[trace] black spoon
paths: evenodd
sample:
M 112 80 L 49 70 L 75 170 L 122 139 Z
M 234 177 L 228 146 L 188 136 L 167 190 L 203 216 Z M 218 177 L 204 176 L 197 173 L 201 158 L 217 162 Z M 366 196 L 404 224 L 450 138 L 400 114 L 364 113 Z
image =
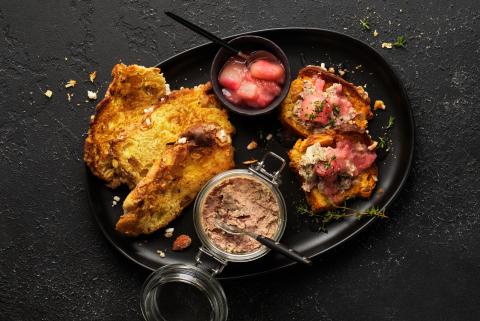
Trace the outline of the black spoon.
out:
M 163 12 L 168 16 L 186 27 L 210 40 L 228 50 L 233 54 L 238 56 L 246 60 L 247 67 L 257 60 L 262 59 L 272 61 L 278 61 L 278 59 L 272 54 L 265 50 L 261 50 L 255 51 L 249 54 L 243 53 L 239 49 L 232 46 L 228 43 L 202 28 L 188 21 L 169 11 Z
M 229 225 L 220 220 L 218 213 L 215 219 L 215 225 L 226 232 L 230 234 L 240 234 L 247 235 L 253 238 L 262 244 L 273 250 L 278 252 L 293 260 L 306 265 L 312 265 L 312 261 L 308 258 L 302 255 L 296 251 L 282 244 L 267 237 L 257 234 L 253 232 L 247 231 L 237 227 Z

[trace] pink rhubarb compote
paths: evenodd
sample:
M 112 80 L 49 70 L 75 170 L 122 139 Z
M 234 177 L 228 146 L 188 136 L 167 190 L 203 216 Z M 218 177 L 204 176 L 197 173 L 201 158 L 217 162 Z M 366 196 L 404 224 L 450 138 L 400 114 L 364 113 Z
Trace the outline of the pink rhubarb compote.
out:
M 218 78 L 219 82 L 222 87 L 222 92 L 229 101 L 237 105 L 260 109 L 268 106 L 281 92 L 285 77 L 285 71 L 284 67 L 280 61 L 273 61 L 265 59 L 260 59 L 255 61 L 248 66 L 243 58 L 235 56 L 229 58 L 223 67 Z
M 333 126 L 348 122 L 355 117 L 355 111 L 351 102 L 347 99 L 343 93 L 343 88 L 340 83 L 336 83 L 325 89 L 325 82 L 321 77 L 316 77 L 309 81 L 305 81 L 302 95 L 302 99 L 298 101 L 298 105 L 296 107 L 296 114 L 302 121 L 323 127 L 329 125 Z
M 341 189 L 338 178 L 342 177 L 350 180 L 355 178 L 362 172 L 372 166 L 376 158 L 376 153 L 368 149 L 366 145 L 348 140 L 338 140 L 335 148 L 328 147 L 324 148 L 325 161 L 320 161 L 314 166 L 314 170 L 321 180 L 322 181 L 325 194 L 331 198 L 335 199 L 335 196 Z

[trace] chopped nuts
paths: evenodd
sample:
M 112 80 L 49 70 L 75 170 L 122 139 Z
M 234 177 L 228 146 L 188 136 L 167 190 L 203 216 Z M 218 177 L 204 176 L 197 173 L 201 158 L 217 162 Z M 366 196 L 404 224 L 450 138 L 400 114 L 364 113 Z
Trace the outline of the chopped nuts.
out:
M 328 70 L 330 73 L 335 73 L 335 69 L 333 67 L 329 67 Z
M 369 148 L 367 149 L 371 151 L 373 150 L 377 147 L 378 143 L 379 142 L 375 141 L 374 142 L 366 148 Z
M 91 115 L 90 117 L 90 121 L 93 122 L 95 118 L 95 115 Z
M 266 139 L 267 141 L 272 139 L 273 137 L 273 136 L 270 132 L 266 137 Z
M 146 118 L 144 122 L 146 126 L 150 127 L 152 124 L 151 119 L 150 118 Z
M 391 49 L 392 47 L 392 43 L 390 42 L 383 42 L 381 46 L 383 47 L 381 48 Z
M 151 106 L 151 107 L 144 109 L 144 113 L 151 113 L 153 111 L 154 107 L 155 106 Z
M 165 231 L 164 237 L 165 236 L 167 238 L 169 238 L 173 236 L 174 228 L 167 228 Z
M 54 93 L 50 90 L 46 90 L 44 94 L 46 96 L 49 98 L 51 98 L 53 94 Z
M 346 71 L 347 70 L 339 69 L 338 72 L 340 76 L 341 76 L 345 75 Z
M 257 142 L 252 140 L 247 146 L 247 149 L 250 150 L 256 149 L 258 146 Z
M 156 251 L 156 252 L 160 257 L 164 258 L 165 257 L 165 253 L 163 251 L 159 250 Z
M 96 78 L 96 71 L 94 71 L 90 73 L 89 76 L 90 81 L 93 83 Z
M 222 129 L 218 131 L 217 130 L 216 137 L 221 143 L 229 143 L 230 141 L 230 136 L 226 134 L 225 130 L 223 129 Z
M 379 33 L 378 34 L 377 30 L 374 30 L 373 32 L 373 36 L 376 37 L 377 37 Z
M 320 67 L 321 69 L 326 71 L 327 70 L 325 64 L 326 63 L 321 63 Z
M 74 87 L 76 85 L 77 81 L 72 79 L 70 80 L 65 84 L 65 88 Z
M 252 160 L 247 160 L 243 162 L 242 163 L 246 165 L 248 165 L 253 164 L 258 162 L 258 160 L 254 159 L 250 159 Z
M 380 109 L 385 111 L 386 107 L 383 101 L 381 100 L 376 100 L 374 103 L 374 110 Z
M 114 201 L 119 202 L 121 200 L 119 196 L 114 196 L 113 199 Z
M 167 95 L 169 95 L 171 92 L 170 85 L 169 84 L 165 84 L 165 90 Z
M 180 144 L 185 144 L 187 142 L 187 138 L 186 137 L 182 137 L 178 139 L 177 143 Z
M 87 94 L 89 99 L 94 100 L 98 99 L 97 98 L 97 93 L 92 91 L 88 91 Z
M 188 235 L 183 234 L 179 236 L 178 236 L 174 242 L 173 241 L 172 250 L 175 251 L 181 251 L 187 248 L 191 245 L 192 240 L 191 239 Z

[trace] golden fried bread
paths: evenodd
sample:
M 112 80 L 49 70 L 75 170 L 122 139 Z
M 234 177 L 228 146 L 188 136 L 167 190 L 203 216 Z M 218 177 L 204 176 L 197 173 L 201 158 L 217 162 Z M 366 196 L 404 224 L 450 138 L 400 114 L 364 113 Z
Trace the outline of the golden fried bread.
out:
M 366 129 L 368 121 L 372 116 L 370 105 L 370 100 L 367 94 L 361 86 L 357 86 L 348 82 L 332 73 L 328 72 L 317 66 L 307 66 L 299 71 L 298 77 L 292 81 L 290 89 L 286 98 L 283 102 L 280 108 L 280 120 L 285 126 L 296 134 L 304 138 L 311 134 L 323 131 L 324 127 L 314 125 L 312 122 L 301 120 L 295 112 L 295 105 L 303 100 L 302 95 L 304 86 L 304 82 L 312 82 L 314 78 L 319 77 L 325 81 L 325 90 L 336 83 L 342 84 L 342 92 L 352 105 L 355 112 L 355 117 L 339 127 L 348 128 L 355 126 L 362 130 Z
M 111 146 L 125 130 L 133 124 L 139 123 L 144 116 L 144 109 L 148 108 L 153 104 L 159 102 L 162 97 L 166 95 L 166 84 L 163 76 L 158 68 L 147 68 L 136 65 L 127 66 L 123 64 L 117 64 L 112 71 L 113 80 L 109 86 L 104 99 L 96 106 L 96 114 L 92 120 L 84 146 L 84 160 L 94 175 L 104 180 L 112 187 L 117 186 L 124 181 L 112 163 Z
M 230 136 L 226 129 L 214 123 L 203 123 L 189 128 L 178 140 L 174 145 L 170 145 L 161 153 L 162 157 L 156 161 L 147 174 L 130 193 L 125 200 L 123 205 L 124 213 L 120 218 L 116 226 L 117 230 L 129 236 L 136 236 L 140 234 L 149 234 L 165 226 L 181 213 L 184 208 L 194 200 L 197 194 L 204 184 L 217 174 L 234 167 L 233 150 Z
M 305 190 L 304 186 L 306 183 L 305 175 L 301 175 L 302 170 L 305 172 L 304 168 L 302 169 L 302 158 L 305 154 L 310 146 L 318 143 L 322 147 L 335 147 L 336 143 L 341 140 L 347 140 L 355 144 L 359 143 L 369 147 L 366 148 L 373 152 L 376 145 L 367 134 L 356 131 L 343 132 L 336 130 L 330 130 L 322 133 L 314 134 L 305 139 L 299 139 L 294 146 L 289 152 L 290 164 L 291 169 L 298 174 L 305 192 L 307 201 L 313 212 L 317 213 L 325 210 L 334 208 L 338 205 L 349 199 L 356 197 L 369 198 L 376 184 L 378 172 L 375 163 L 360 172 L 350 183 L 350 187 L 339 190 L 338 194 L 333 197 L 328 197 L 323 190 L 320 189 L 321 184 L 315 185 L 313 188 Z
M 145 176 L 152 166 L 165 152 L 169 143 L 177 141 L 180 134 L 193 124 L 212 123 L 224 129 L 227 135 L 234 133 L 234 128 L 229 121 L 227 113 L 221 106 L 212 93 L 210 82 L 191 89 L 181 89 L 172 92 L 144 113 L 139 123 L 133 124 L 125 130 L 119 139 L 113 142 L 111 150 L 114 166 L 122 178 L 122 182 L 128 184 L 131 189 Z

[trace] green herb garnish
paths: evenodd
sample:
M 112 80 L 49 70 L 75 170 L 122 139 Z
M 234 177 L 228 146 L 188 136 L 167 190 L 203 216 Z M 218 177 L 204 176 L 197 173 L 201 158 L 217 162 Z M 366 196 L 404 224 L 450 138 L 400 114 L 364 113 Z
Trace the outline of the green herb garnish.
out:
M 391 116 L 389 116 L 388 123 L 386 129 L 389 129 L 393 127 L 395 119 L 395 117 Z
M 395 47 L 404 48 L 406 43 L 406 40 L 404 36 L 398 36 L 396 40 L 393 44 Z
M 325 126 L 325 127 L 330 126 L 332 126 L 332 128 L 335 124 L 335 120 L 334 118 L 330 118 L 328 122 Z
M 339 106 L 337 105 L 333 105 L 333 112 L 335 116 L 338 116 L 340 112 Z
M 309 114 L 309 120 L 313 120 L 318 116 L 314 113 L 310 113 L 312 114 Z
M 371 217 L 387 218 L 385 211 L 381 210 L 377 207 L 372 207 L 364 211 L 360 211 L 347 207 L 345 203 L 341 206 L 336 206 L 335 210 L 329 210 L 322 214 L 316 214 L 310 209 L 306 203 L 301 203 L 297 208 L 297 213 L 311 219 L 314 223 L 319 224 L 318 230 L 324 232 L 328 232 L 325 225 L 333 221 L 337 221 L 349 217 L 355 217 L 359 219 L 366 216 Z
M 319 102 L 320 101 L 315 101 L 315 111 L 317 114 L 323 111 L 324 103 L 325 105 L 326 101 L 325 98 L 323 101 Z
M 384 137 L 378 137 L 378 148 L 381 149 L 385 149 L 387 145 L 387 143 Z
M 365 19 L 361 19 L 359 20 L 361 25 L 364 30 L 370 30 L 370 28 L 368 18 L 363 18 Z

